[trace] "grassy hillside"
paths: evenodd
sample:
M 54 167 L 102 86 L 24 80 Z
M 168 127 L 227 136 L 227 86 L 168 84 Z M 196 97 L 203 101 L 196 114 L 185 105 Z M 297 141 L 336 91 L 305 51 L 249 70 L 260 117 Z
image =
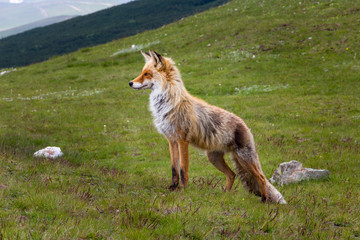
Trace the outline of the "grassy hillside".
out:
M 84 48 L 75 53 L 53 58 L 46 62 L 29 66 L 0 76 L 1 87 L 0 98 L 0 233 L 2 238 L 65 239 L 227 239 L 358 239 L 360 235 L 360 191 L 359 164 L 360 142 L 359 12 L 352 1 L 279 1 L 233 0 L 228 4 L 182 20 L 162 28 L 92 48 Z M 281 187 L 277 186 L 289 204 L 285 206 L 261 203 L 260 199 L 247 193 L 237 180 L 233 192 L 223 193 L 225 177 L 208 162 L 203 152 L 191 148 L 189 187 L 184 190 L 169 192 L 171 169 L 167 141 L 154 129 L 148 107 L 148 91 L 133 91 L 127 84 L 140 73 L 144 62 L 138 48 L 153 49 L 174 59 L 182 72 L 183 79 L 190 93 L 237 114 L 245 120 L 253 132 L 265 175 L 269 178 L 279 163 L 292 160 L 301 161 L 305 167 L 329 169 L 331 173 L 329 179 L 304 182 Z M 61 147 L 65 155 L 59 160 L 33 159 L 32 154 L 38 149 L 53 145 Z
M 179 19 L 227 2 L 227 0 L 193 0 L 189 1 L 169 0 L 138 0 L 110 8 L 87 15 L 78 17 L 56 24 L 41 28 L 37 28 L 17 35 L 8 37 L 0 40 L 0 67 L 10 67 L 23 66 L 46 60 L 53 56 L 72 52 L 78 49 L 112 41 L 124 37 L 133 35 L 150 29 L 154 29 Z

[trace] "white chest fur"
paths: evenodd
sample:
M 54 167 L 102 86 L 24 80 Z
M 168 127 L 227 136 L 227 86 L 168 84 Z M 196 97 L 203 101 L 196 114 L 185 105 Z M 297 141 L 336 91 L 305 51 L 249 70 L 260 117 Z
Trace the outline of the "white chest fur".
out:
M 160 133 L 166 135 L 164 136 L 173 137 L 175 133 L 173 125 L 168 121 L 168 115 L 173 109 L 173 108 L 169 102 L 165 93 L 154 89 L 150 95 L 150 109 L 152 113 L 154 120 L 154 122 L 155 126 Z

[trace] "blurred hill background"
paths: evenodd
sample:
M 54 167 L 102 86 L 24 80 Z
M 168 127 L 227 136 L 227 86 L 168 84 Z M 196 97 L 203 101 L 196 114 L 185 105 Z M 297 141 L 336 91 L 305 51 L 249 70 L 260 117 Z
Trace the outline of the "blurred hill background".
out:
M 142 0 L 140 1 L 134 1 L 100 11 L 84 16 L 73 18 L 67 21 L 32 30 L 19 34 L 5 38 L 0 40 L 0 68 L 22 66 L 45 60 L 55 55 L 59 55 L 71 52 L 84 47 L 92 46 L 139 33 L 149 29 L 154 29 L 184 17 L 210 8 L 221 4 L 227 2 L 227 0 L 191 0 L 187 1 L 169 0 Z
M 52 18 L 66 15 L 67 16 L 85 15 L 103 9 L 128 2 L 131 0 L 88 0 L 84 1 L 80 0 L 69 1 L 55 0 L 0 0 L 0 38 L 5 36 L 4 31 L 17 27 L 40 21 L 45 22 L 49 19 L 50 23 Z

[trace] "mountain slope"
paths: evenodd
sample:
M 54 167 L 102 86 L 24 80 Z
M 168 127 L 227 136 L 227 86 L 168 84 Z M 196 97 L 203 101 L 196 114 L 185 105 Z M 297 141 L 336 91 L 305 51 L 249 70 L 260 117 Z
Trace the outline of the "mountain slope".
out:
M 360 154 L 360 107 L 359 10 L 352 1 L 342 0 L 324 1 L 266 0 L 234 0 L 226 4 L 157 29 L 90 48 L 85 48 L 73 53 L 55 57 L 48 61 L 17 69 L 0 76 L 0 199 L 1 237 L 7 239 L 87 239 L 358 239 L 360 232 L 359 210 L 360 188 L 359 168 Z M 246 192 L 237 179 L 232 191 L 224 194 L 225 177 L 209 163 L 204 152 L 190 147 L 189 187 L 171 193 L 167 188 L 171 182 L 171 167 L 167 140 L 155 130 L 148 107 L 150 90 L 136 91 L 129 87 L 128 82 L 138 76 L 144 64 L 144 59 L 138 50 L 150 48 L 173 59 L 180 70 L 186 87 L 190 93 L 242 117 L 252 131 L 264 173 L 269 179 L 279 163 L 294 160 L 302 161 L 304 167 L 330 170 L 330 178 L 319 181 L 309 181 L 277 187 L 289 204 L 284 206 L 261 203 L 260 199 Z M 64 153 L 62 158 L 54 160 L 33 158 L 32 153 L 47 146 L 60 146 Z
M 77 16 L 66 16 L 60 15 L 62 16 L 58 16 L 44 19 L 21 26 L 13 28 L 3 31 L 0 32 L 0 39 L 3 38 L 13 35 L 21 33 L 35 28 L 42 27 L 60 22 L 71 19 L 72 18 Z
M 53 17 L 64 15 L 84 15 L 107 8 L 124 3 L 130 0 L 85 0 L 87 1 L 79 0 L 24 0 L 0 0 L 0 31 L 6 30 L 28 24 L 32 22 L 38 21 Z
M 68 21 L 41 28 L 36 29 L 0 40 L 0 67 L 9 67 L 20 66 L 42 61 L 52 56 L 67 53 L 84 47 L 91 46 L 138 33 L 148 29 L 153 29 L 169 23 L 183 17 L 218 5 L 227 1 L 225 0 L 194 0 L 188 1 L 170 0 L 140 0 L 111 8 L 85 16 L 72 19 Z

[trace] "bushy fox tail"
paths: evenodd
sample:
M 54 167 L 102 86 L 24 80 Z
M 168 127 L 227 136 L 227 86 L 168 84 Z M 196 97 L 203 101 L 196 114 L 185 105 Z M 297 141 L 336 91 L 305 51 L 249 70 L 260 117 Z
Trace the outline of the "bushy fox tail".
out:
M 280 192 L 266 179 L 266 184 L 269 200 L 271 202 L 273 202 L 281 204 L 287 204 L 286 200 L 284 198 Z
M 258 158 L 257 154 L 250 160 L 243 160 L 235 151 L 232 155 L 232 159 L 235 165 L 235 171 L 242 181 L 245 188 L 252 193 L 258 196 L 264 197 L 264 190 L 267 197 L 266 201 L 282 204 L 286 204 L 286 201 L 282 195 L 265 177 L 262 171 Z M 258 179 L 260 179 L 265 179 L 262 181 Z

